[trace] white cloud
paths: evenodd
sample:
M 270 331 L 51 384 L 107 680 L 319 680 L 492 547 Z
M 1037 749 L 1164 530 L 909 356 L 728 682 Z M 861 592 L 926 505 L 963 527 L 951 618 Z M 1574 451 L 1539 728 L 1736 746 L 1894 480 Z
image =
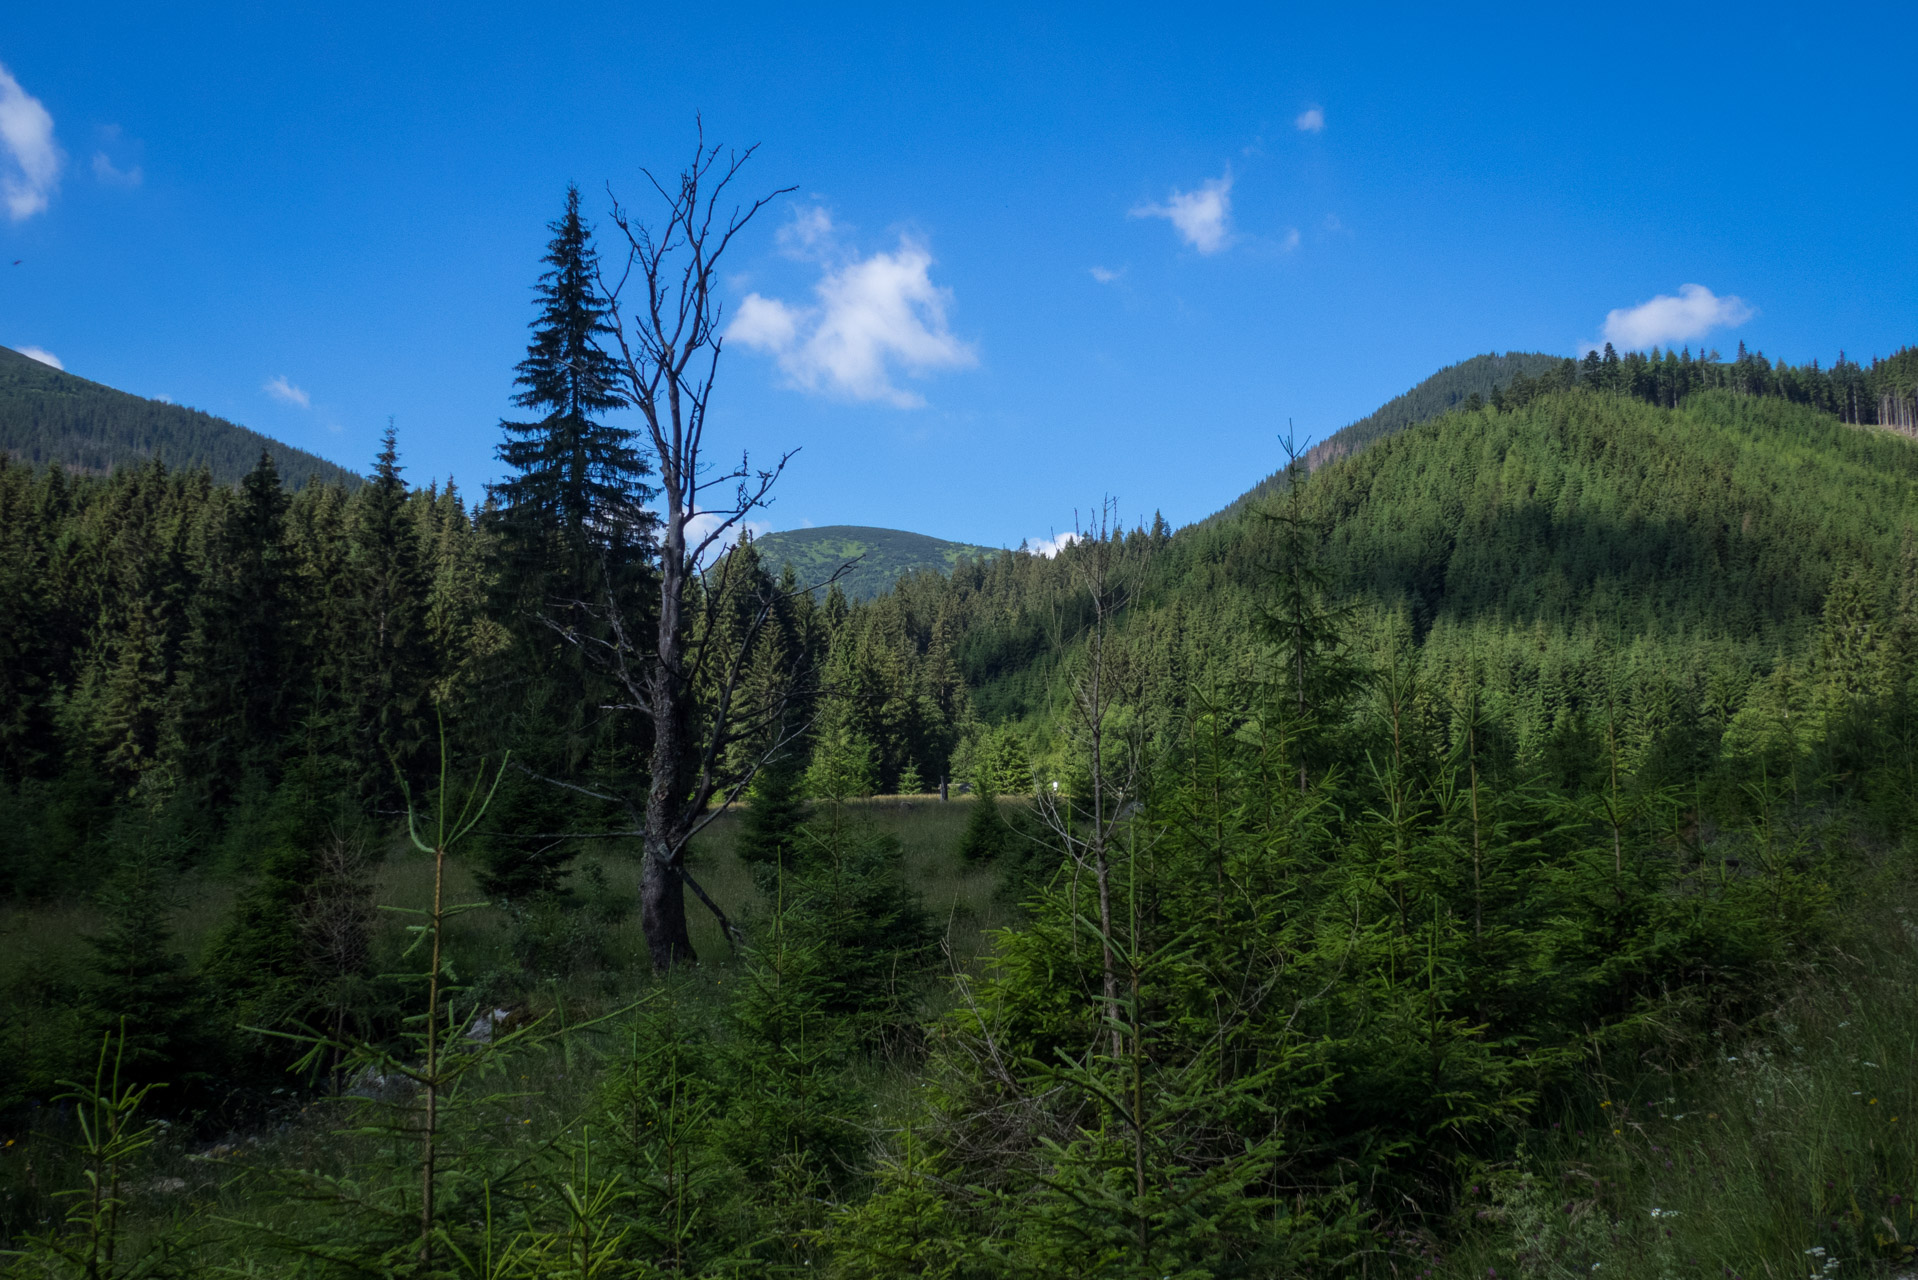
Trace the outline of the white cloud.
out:
M 50 195 L 57 187 L 63 157 L 54 138 L 54 121 L 44 105 L 26 92 L 4 66 L 0 64 L 0 148 L 8 162 L 0 169 L 0 199 L 4 199 L 11 220 L 17 223 L 47 209 Z
M 277 375 L 263 384 L 263 390 L 275 399 L 307 409 L 311 407 L 311 399 L 308 392 L 292 383 L 283 375 Z
M 725 531 L 707 554 L 708 562 L 738 542 L 742 525 L 755 540 L 771 532 L 771 525 L 768 521 L 747 519 Z M 713 532 L 726 517 L 708 512 L 697 512 L 686 523 L 686 541 L 689 548 L 697 547 L 700 541 Z
M 1298 228 L 1294 227 L 1287 230 L 1281 241 L 1281 247 L 1283 251 L 1288 252 L 1294 251 L 1300 246 L 1302 237 Z
M 1079 535 L 1071 530 L 1047 538 L 1026 540 L 1026 550 L 1035 555 L 1050 558 L 1055 556 L 1066 547 L 1081 540 Z
M 117 168 L 104 151 L 98 151 L 93 155 L 92 166 L 96 179 L 109 185 L 132 187 L 140 185 L 143 180 L 143 169 L 139 164 L 135 164 L 124 170 Z
M 1609 311 L 1604 326 L 1604 339 L 1620 349 L 1636 350 L 1699 338 L 1718 327 L 1734 327 L 1756 316 L 1756 309 L 1737 296 L 1718 297 L 1701 284 L 1682 284 L 1677 296 L 1660 295 L 1634 307 Z
M 1155 217 L 1169 220 L 1184 240 L 1203 254 L 1216 253 L 1230 243 L 1230 192 L 1234 180 L 1228 171 L 1223 177 L 1206 181 L 1196 190 L 1185 192 L 1174 190 L 1163 205 L 1142 205 L 1130 211 L 1130 217 Z
M 1302 111 L 1295 119 L 1295 126 L 1299 131 L 1316 134 L 1323 131 L 1325 124 L 1325 117 L 1322 108 L 1314 105 Z
M 917 377 L 939 369 L 969 367 L 977 362 L 975 350 L 950 332 L 946 313 L 952 293 L 930 281 L 931 254 L 918 240 L 902 235 L 897 250 L 859 258 L 841 252 L 829 214 L 819 207 L 800 212 L 779 235 L 788 254 L 821 262 L 825 271 L 814 287 L 816 304 L 802 307 L 752 292 L 741 302 L 726 335 L 732 340 L 775 356 L 790 384 L 805 390 L 908 408 L 924 405 L 923 397 L 894 385 L 895 370 Z
M 162 393 L 153 397 L 156 401 L 166 404 L 173 404 L 174 400 L 172 396 L 168 394 Z
M 17 348 L 18 353 L 59 370 L 64 371 L 64 364 L 53 354 L 39 347 L 29 345 Z
M 744 345 L 778 353 L 785 352 L 796 343 L 802 313 L 779 300 L 766 298 L 755 292 L 747 294 L 725 336 Z
M 815 204 L 806 208 L 794 210 L 791 219 L 777 232 L 776 239 L 779 247 L 787 256 L 807 260 L 816 260 L 831 253 L 836 244 L 836 229 L 829 210 L 823 205 Z
M 1094 280 L 1102 284 L 1111 284 L 1119 280 L 1124 274 L 1125 268 L 1115 270 L 1096 265 L 1089 268 L 1089 273 Z

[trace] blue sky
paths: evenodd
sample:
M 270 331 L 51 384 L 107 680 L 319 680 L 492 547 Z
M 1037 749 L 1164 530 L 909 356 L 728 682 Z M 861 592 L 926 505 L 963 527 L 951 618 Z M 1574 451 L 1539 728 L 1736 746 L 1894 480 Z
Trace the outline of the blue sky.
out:
M 872 523 L 995 545 L 1047 537 L 1111 494 L 1128 516 L 1200 519 L 1275 467 L 1284 424 L 1320 438 L 1447 363 L 1490 349 L 1576 350 L 1611 335 L 1751 346 L 1794 360 L 1882 354 L 1918 339 L 1918 209 L 1908 77 L 1870 72 L 1878 50 L 1910 47 L 1918 25 L 1910 5 L 1640 11 L 1603 6 L 1450 7 L 988 8 L 939 15 L 929 6 L 333 5 L 12 6 L 0 43 L 0 344 L 41 349 L 81 376 L 204 408 L 362 469 L 391 414 L 413 479 L 454 475 L 470 493 L 488 479 L 544 241 L 569 180 L 603 221 L 606 188 L 640 204 L 643 167 L 669 171 L 688 157 L 696 111 L 713 139 L 759 144 L 752 182 L 795 187 L 735 249 L 728 281 L 733 322 L 713 429 L 722 452 L 798 449 L 769 524 Z

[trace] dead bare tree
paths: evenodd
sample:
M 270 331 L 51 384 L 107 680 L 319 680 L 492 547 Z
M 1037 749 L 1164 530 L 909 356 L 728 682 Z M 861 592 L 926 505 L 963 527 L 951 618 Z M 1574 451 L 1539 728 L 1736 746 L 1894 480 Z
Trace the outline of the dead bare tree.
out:
M 767 204 L 794 189 L 788 187 L 742 203 L 730 191 L 755 149 L 732 152 L 705 141 L 702 125 L 691 161 L 667 182 L 646 172 L 658 202 L 651 220 L 614 201 L 612 220 L 628 244 L 623 268 L 602 278 L 623 396 L 639 412 L 658 473 L 658 609 L 654 636 L 634 635 L 609 596 L 602 655 L 624 693 L 624 706 L 650 718 L 650 775 L 644 804 L 641 918 L 655 970 L 696 960 L 685 919 L 684 890 L 689 884 L 730 930 L 730 923 L 686 873 L 685 856 L 692 837 L 749 784 L 758 764 L 785 747 L 793 731 L 785 704 L 754 708 L 743 725 L 735 701 L 750 652 L 771 614 L 774 600 L 762 590 L 744 630 L 715 625 L 746 584 L 736 580 L 735 557 L 716 555 L 751 512 L 764 506 L 791 453 L 757 470 L 742 452 L 737 466 L 714 467 L 707 458 L 705 433 L 723 341 L 716 271 L 733 240 Z M 727 748 L 757 733 L 761 748 L 742 763 Z
M 320 848 L 297 915 L 307 993 L 334 1042 L 345 1043 L 354 1007 L 363 1003 L 377 916 L 370 865 L 361 840 L 335 828 Z M 340 1088 L 339 1069 L 343 1051 L 332 1048 L 326 1068 L 336 1094 Z
M 1127 740 L 1120 761 L 1107 759 L 1115 699 L 1107 650 L 1115 617 L 1130 601 L 1130 590 L 1121 571 L 1120 528 L 1116 500 L 1107 499 L 1085 527 L 1075 527 L 1075 540 L 1061 551 L 1091 610 L 1080 661 L 1070 680 L 1068 728 L 1088 768 L 1090 813 L 1075 821 L 1069 806 L 1061 813 L 1058 792 L 1040 788 L 1039 812 L 1078 870 L 1089 870 L 1094 877 L 1102 951 L 1103 995 L 1115 1058 L 1121 1051 L 1119 976 L 1112 907 L 1111 850 L 1121 824 L 1129 817 L 1136 796 L 1139 771 L 1139 743 Z

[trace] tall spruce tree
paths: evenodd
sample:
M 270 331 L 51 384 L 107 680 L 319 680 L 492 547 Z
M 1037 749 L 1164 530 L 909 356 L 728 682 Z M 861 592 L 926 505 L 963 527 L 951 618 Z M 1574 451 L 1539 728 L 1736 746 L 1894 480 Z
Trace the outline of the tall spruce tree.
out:
M 647 461 L 633 446 L 633 432 L 601 420 L 627 403 L 617 389 L 617 368 L 598 343 L 610 331 L 597 287 L 597 257 L 576 186 L 568 186 L 562 217 L 552 222 L 528 353 L 517 368 L 515 404 L 542 415 L 531 421 L 505 421 L 498 456 L 514 473 L 492 490 L 500 536 L 499 612 L 513 637 L 510 701 L 499 706 L 507 720 L 494 733 L 537 773 L 562 778 L 601 773 L 642 748 L 599 710 L 608 702 L 603 678 L 565 636 L 603 636 L 609 594 L 619 614 L 642 621 L 653 525 Z M 522 898 L 557 889 L 574 846 L 527 834 L 576 824 L 579 797 L 518 778 L 510 780 L 494 813 L 503 838 L 490 849 L 484 885 L 497 898 Z
M 337 674 L 343 690 L 354 753 L 368 797 L 378 803 L 396 803 L 399 780 L 413 781 L 428 734 L 430 689 L 435 666 L 426 615 L 429 585 L 417 521 L 408 510 L 408 488 L 400 476 L 394 428 L 389 424 L 371 481 L 355 495 L 349 519 L 348 571 L 353 591 L 346 625 L 351 629 Z
M 633 446 L 634 432 L 599 421 L 600 415 L 626 406 L 617 386 L 618 368 L 598 343 L 609 331 L 605 304 L 596 291 L 597 253 L 581 213 L 578 187 L 568 185 L 564 214 L 548 226 L 553 233 L 536 289 L 538 308 L 528 355 L 517 367 L 515 405 L 543 412 L 536 421 L 501 423 L 507 437 L 497 454 L 516 474 L 498 484 L 496 495 L 519 554 L 536 562 L 543 578 L 556 570 L 571 580 L 565 585 L 583 589 L 594 562 L 604 556 L 625 557 L 643 553 L 650 540 L 651 518 L 644 509 L 654 492 L 644 484 L 649 464 Z
M 1301 793 L 1308 789 L 1310 773 L 1326 750 L 1328 727 L 1337 722 L 1342 704 L 1357 685 L 1357 675 L 1345 651 L 1344 630 L 1352 612 L 1350 606 L 1336 601 L 1322 555 L 1326 532 L 1322 516 L 1308 506 L 1305 494 L 1311 475 L 1306 453 L 1296 447 L 1289 435 L 1283 443 L 1287 455 L 1286 486 L 1282 499 L 1262 514 L 1273 528 L 1275 556 L 1267 571 L 1275 591 L 1273 601 L 1262 609 L 1259 625 L 1285 665 L 1271 682 L 1276 708 L 1296 725 L 1297 780 Z
M 271 455 L 263 451 L 256 466 L 217 512 L 206 537 L 206 563 L 188 609 L 191 626 L 171 710 L 170 745 L 183 781 L 218 807 L 232 798 L 242 776 L 270 765 L 274 746 L 286 728 L 288 702 L 293 686 L 287 629 L 285 519 L 289 502 Z

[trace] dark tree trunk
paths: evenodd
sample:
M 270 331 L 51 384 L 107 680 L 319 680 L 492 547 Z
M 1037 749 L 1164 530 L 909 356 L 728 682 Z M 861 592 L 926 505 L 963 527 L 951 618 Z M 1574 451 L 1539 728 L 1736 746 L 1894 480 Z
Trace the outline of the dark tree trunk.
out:
M 641 890 L 641 920 L 654 970 L 663 972 L 680 963 L 696 963 L 684 907 L 684 880 L 680 868 L 688 822 L 689 703 L 693 695 L 684 672 L 686 635 L 682 614 L 686 584 L 684 477 L 675 468 L 661 467 L 667 514 L 662 548 L 661 599 L 654 664 L 649 689 L 654 733 L 647 800 Z
M 661 973 L 681 963 L 697 963 L 697 956 L 690 941 L 684 899 L 684 882 L 665 843 L 654 839 L 649 833 L 645 841 L 646 854 L 642 870 L 640 891 L 642 924 L 653 968 Z

